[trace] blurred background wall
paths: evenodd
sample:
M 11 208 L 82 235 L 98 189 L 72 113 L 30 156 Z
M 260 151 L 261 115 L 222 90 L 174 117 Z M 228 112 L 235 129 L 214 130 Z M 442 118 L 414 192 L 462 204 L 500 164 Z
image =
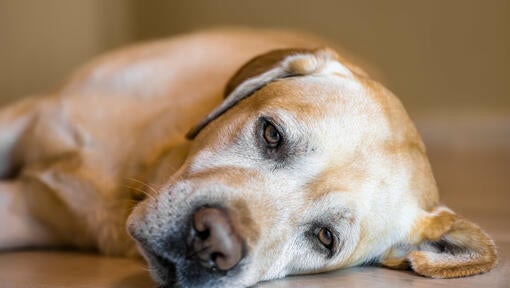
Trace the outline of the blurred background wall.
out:
M 0 104 L 31 94 L 49 90 L 60 82 L 73 70 L 100 53 L 129 43 L 172 35 L 204 27 L 234 25 L 293 28 L 316 33 L 336 42 L 375 68 L 382 77 L 384 83 L 401 98 L 423 134 L 445 202 L 462 211 L 481 210 L 499 214 L 510 209 L 510 96 L 510 0 L 436 0 L 420 1 L 398 0 L 373 1 L 369 0 L 348 1 L 332 0 L 264 0 L 250 1 L 228 0 L 190 1 L 124 0 L 0 0 Z
M 0 0 L 0 105 L 10 100 L 46 91 L 57 85 L 72 71 L 95 55 L 112 48 L 133 41 L 132 3 L 125 1 L 79 0 L 75 1 L 57 0 Z
M 335 41 L 376 68 L 383 76 L 385 84 L 396 93 L 411 110 L 479 107 L 497 109 L 510 107 L 510 1 L 453 0 L 414 1 L 402 0 L 378 1 L 363 0 L 359 1 L 317 0 L 312 1 L 286 0 L 277 1 L 271 0 L 245 1 L 230 0 L 208 1 L 75 0 L 0 0 L 0 103 L 49 89 L 61 81 L 68 73 L 94 56 L 102 52 L 131 42 L 169 36 L 199 28 L 220 25 L 239 25 L 273 27 L 287 27 L 313 32 Z

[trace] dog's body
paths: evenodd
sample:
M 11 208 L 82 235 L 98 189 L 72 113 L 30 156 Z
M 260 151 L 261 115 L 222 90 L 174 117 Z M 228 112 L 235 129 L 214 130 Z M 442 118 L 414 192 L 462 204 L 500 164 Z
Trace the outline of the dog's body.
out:
M 493 241 L 477 227 L 438 204 L 437 190 L 420 137 L 397 99 L 358 68 L 328 49 L 310 50 L 325 45 L 320 40 L 295 34 L 264 31 L 230 30 L 205 32 L 131 48 L 103 57 L 75 74 L 63 87 L 52 94 L 20 101 L 0 110 L 0 180 L 0 228 L 0 249 L 70 245 L 83 248 L 96 248 L 109 255 L 136 255 L 135 244 L 124 230 L 130 212 L 129 231 L 153 269 L 155 279 L 165 285 L 176 272 L 177 281 L 184 286 L 217 285 L 244 286 L 290 274 L 318 272 L 371 262 L 391 267 L 406 267 L 407 263 L 418 273 L 433 277 L 458 277 L 487 271 L 497 263 Z M 251 58 L 274 49 L 294 48 L 300 50 L 279 50 L 259 57 L 237 70 Z M 212 110 L 207 117 L 188 133 L 189 142 L 183 135 Z M 136 205 L 144 193 L 151 197 Z M 215 109 L 222 102 L 224 86 L 228 81 L 223 104 Z

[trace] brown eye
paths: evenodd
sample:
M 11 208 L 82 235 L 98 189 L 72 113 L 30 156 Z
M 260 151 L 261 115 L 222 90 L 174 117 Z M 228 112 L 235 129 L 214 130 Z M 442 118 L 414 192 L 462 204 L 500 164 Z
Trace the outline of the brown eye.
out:
M 264 129 L 264 133 L 263 135 L 265 140 L 270 147 L 277 147 L 280 142 L 281 138 L 280 134 L 278 131 L 273 125 L 268 123 L 266 127 Z
M 333 244 L 334 238 L 333 240 L 333 235 L 329 229 L 325 228 L 321 228 L 318 233 L 317 236 L 319 240 L 326 248 L 331 249 Z

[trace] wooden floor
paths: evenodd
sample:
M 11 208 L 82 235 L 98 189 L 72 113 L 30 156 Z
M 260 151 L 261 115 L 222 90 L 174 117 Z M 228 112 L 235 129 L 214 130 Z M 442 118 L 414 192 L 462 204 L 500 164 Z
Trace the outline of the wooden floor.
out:
M 39 288 L 58 287 L 81 288 L 89 287 L 106 288 L 130 288 L 157 287 L 150 278 L 143 263 L 135 260 L 118 258 L 108 258 L 95 255 L 70 252 L 52 252 L 35 251 L 31 252 L 15 252 L 0 255 L 0 287 L 25 288 Z M 289 277 L 279 280 L 261 283 L 256 286 L 265 288 L 278 287 L 411 287 L 417 288 L 422 287 L 510 287 L 510 264 L 508 260 L 510 256 L 510 241 L 497 242 L 502 256 L 499 265 L 491 272 L 484 274 L 470 277 L 454 279 L 431 279 L 419 276 L 409 271 L 398 271 L 375 267 L 358 267 L 321 274 Z
M 499 265 L 491 272 L 481 275 L 471 277 L 447 280 L 440 280 L 424 278 L 407 271 L 397 271 L 374 267 L 362 267 L 342 270 L 323 274 L 294 277 L 259 284 L 258 287 L 445 287 L 510 287 L 510 205 L 510 119 L 476 119 L 472 121 L 461 117 L 457 119 L 443 119 L 434 116 L 433 120 L 418 122 L 418 126 L 423 133 L 441 192 L 443 201 L 454 210 L 483 227 L 496 241 L 501 255 Z M 0 253 L 0 287 L 17 288 L 37 288 L 60 287 L 80 288 L 93 287 L 126 288 L 137 287 L 155 287 L 146 270 L 144 263 L 128 259 L 108 258 L 95 255 L 72 252 L 31 251 L 23 252 Z

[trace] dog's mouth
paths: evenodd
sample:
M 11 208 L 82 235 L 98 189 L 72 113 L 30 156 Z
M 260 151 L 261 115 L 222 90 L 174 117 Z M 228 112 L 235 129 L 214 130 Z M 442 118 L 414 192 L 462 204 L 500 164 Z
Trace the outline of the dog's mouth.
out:
M 165 257 L 158 254 L 152 254 L 152 256 L 155 261 L 154 261 L 157 266 L 163 269 L 171 270 L 173 267 L 173 270 L 175 270 L 175 266 L 174 263 Z
M 174 287 L 176 283 L 177 277 L 176 264 L 168 258 L 149 249 L 145 249 L 141 248 L 143 249 L 143 253 L 147 261 L 149 266 L 149 270 L 154 280 L 158 283 L 160 288 L 169 287 Z
M 204 266 L 192 255 L 187 255 L 186 257 L 177 259 L 170 258 L 162 254 L 147 249 L 143 251 L 149 265 L 149 269 L 152 276 L 160 286 L 158 288 L 181 287 L 223 287 L 226 280 L 238 274 L 240 270 L 239 265 L 234 269 L 227 271 Z

